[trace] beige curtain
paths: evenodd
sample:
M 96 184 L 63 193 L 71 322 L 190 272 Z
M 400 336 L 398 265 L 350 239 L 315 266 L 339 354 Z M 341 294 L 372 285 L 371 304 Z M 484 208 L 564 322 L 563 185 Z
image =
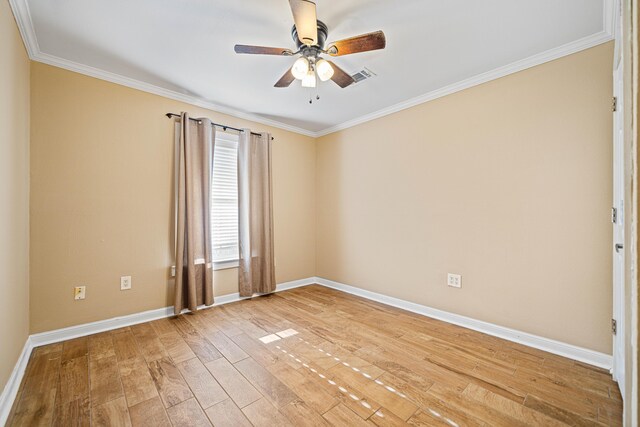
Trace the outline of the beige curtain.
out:
M 273 234 L 272 201 L 271 157 L 271 136 L 267 132 L 259 135 L 252 134 L 249 129 L 244 129 L 239 138 L 238 153 L 239 245 L 239 290 L 240 296 L 251 296 L 256 293 L 269 293 L 276 290 L 274 263 Z
M 213 304 L 213 272 L 211 230 L 211 189 L 215 130 L 209 119 L 190 120 L 188 113 L 183 113 L 181 119 L 181 130 L 179 144 L 178 187 L 176 192 L 177 198 L 177 228 L 175 293 L 174 312 L 178 315 L 184 307 L 196 312 L 198 305 L 209 305 Z

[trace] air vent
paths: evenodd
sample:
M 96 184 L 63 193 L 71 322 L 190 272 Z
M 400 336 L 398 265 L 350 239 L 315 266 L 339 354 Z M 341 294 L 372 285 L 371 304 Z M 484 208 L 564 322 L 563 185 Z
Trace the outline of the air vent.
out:
M 359 83 L 365 80 L 372 78 L 376 76 L 376 74 L 369 69 L 365 67 L 362 70 L 352 75 L 352 78 L 356 81 L 354 82 Z

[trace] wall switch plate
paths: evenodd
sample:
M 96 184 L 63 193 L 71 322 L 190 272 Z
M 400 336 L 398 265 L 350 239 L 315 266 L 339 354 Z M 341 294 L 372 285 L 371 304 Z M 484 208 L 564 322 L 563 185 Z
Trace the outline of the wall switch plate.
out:
M 78 286 L 74 288 L 74 299 L 77 300 L 84 300 L 86 296 L 86 286 Z
M 170 273 L 170 277 L 175 277 L 176 275 L 176 266 L 171 266 Z
M 122 276 L 121 279 L 121 290 L 130 290 L 132 286 L 132 283 L 131 276 Z
M 461 275 L 457 274 L 453 274 L 449 273 L 447 277 L 447 282 L 448 286 L 457 288 L 461 288 Z

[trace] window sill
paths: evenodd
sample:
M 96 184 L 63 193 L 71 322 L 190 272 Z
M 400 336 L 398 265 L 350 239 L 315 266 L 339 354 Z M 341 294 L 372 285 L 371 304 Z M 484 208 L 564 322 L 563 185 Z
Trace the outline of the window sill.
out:
M 228 261 L 220 262 L 215 262 L 213 265 L 213 269 L 214 271 L 221 270 L 230 269 L 239 267 L 239 260 L 232 260 Z M 171 277 L 175 277 L 175 265 L 171 267 Z
M 228 261 L 220 262 L 215 262 L 213 267 L 214 271 L 228 269 L 234 268 L 238 268 L 239 266 L 239 260 L 232 260 Z

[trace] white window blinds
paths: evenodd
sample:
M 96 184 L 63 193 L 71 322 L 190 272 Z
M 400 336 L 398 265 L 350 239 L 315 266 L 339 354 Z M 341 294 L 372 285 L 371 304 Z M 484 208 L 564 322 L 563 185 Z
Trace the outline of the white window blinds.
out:
M 239 260 L 238 239 L 238 198 L 237 175 L 237 135 L 220 133 L 216 137 L 214 156 L 211 215 L 212 227 L 212 234 L 213 262 L 219 262 Z

